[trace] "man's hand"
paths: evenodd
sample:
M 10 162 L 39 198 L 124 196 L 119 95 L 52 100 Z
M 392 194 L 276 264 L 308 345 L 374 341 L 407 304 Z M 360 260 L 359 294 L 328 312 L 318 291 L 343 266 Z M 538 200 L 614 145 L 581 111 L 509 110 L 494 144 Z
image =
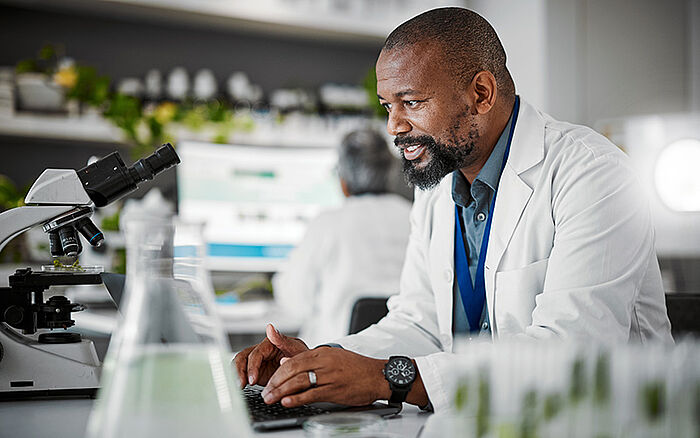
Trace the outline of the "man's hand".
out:
M 285 336 L 281 334 L 269 323 L 266 329 L 266 337 L 263 341 L 256 345 L 245 349 L 238 353 L 234 359 L 236 368 L 242 389 L 247 383 L 252 385 L 257 384 L 265 385 L 278 368 L 282 359 L 292 357 L 301 353 L 309 350 L 305 343 L 299 339 Z
M 281 365 L 270 379 L 262 394 L 266 403 L 270 404 L 281 400 L 282 406 L 291 407 L 319 401 L 330 402 L 354 406 L 368 405 L 378 399 L 388 399 L 391 394 L 388 383 L 382 373 L 386 361 L 367 357 L 339 348 L 321 347 L 298 354 L 291 358 L 281 358 Z M 317 387 L 311 387 L 308 372 L 313 371 L 317 377 Z

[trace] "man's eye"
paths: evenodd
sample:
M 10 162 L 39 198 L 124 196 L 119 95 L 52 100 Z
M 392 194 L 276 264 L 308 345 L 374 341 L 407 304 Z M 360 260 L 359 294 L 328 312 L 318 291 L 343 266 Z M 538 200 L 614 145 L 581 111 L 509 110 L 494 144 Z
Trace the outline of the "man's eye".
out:
M 381 104 L 387 112 L 389 112 L 391 108 L 391 104 L 387 103 L 381 103 Z
M 421 103 L 424 101 L 418 100 L 406 100 L 408 101 L 404 101 L 404 104 L 409 107 L 411 108 L 415 108 L 416 107 Z

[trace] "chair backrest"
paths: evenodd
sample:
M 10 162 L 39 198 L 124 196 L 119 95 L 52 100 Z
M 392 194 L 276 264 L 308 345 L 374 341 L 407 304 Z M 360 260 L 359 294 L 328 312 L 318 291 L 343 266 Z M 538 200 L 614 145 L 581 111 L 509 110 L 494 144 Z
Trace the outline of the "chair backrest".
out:
M 364 297 L 357 300 L 352 309 L 350 321 L 349 334 L 354 334 L 366 328 L 382 319 L 388 312 L 387 305 L 386 307 L 387 297 Z
M 675 293 L 666 295 L 666 303 L 668 315 L 672 326 L 672 333 L 674 337 L 690 334 L 700 335 L 700 294 L 690 293 Z

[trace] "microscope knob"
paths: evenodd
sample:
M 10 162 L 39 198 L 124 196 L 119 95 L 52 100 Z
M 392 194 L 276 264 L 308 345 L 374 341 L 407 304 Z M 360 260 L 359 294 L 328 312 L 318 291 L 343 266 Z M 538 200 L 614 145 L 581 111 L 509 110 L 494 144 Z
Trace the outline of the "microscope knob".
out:
M 17 305 L 10 305 L 5 311 L 3 316 L 5 322 L 12 326 L 17 326 L 23 321 L 24 317 L 24 309 Z

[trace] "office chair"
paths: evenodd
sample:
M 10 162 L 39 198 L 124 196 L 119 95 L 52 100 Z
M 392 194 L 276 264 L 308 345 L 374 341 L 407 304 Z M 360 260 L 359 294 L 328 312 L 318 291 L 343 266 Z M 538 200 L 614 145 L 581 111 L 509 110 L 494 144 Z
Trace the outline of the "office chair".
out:
M 676 338 L 688 334 L 700 336 L 700 294 L 694 293 L 674 293 L 672 294 L 666 294 L 666 301 L 667 311 L 672 327 L 672 335 Z
M 382 319 L 388 312 L 387 305 L 386 307 L 387 297 L 364 297 L 357 300 L 353 306 L 351 314 L 349 331 L 348 334 L 354 334 L 366 328 Z

